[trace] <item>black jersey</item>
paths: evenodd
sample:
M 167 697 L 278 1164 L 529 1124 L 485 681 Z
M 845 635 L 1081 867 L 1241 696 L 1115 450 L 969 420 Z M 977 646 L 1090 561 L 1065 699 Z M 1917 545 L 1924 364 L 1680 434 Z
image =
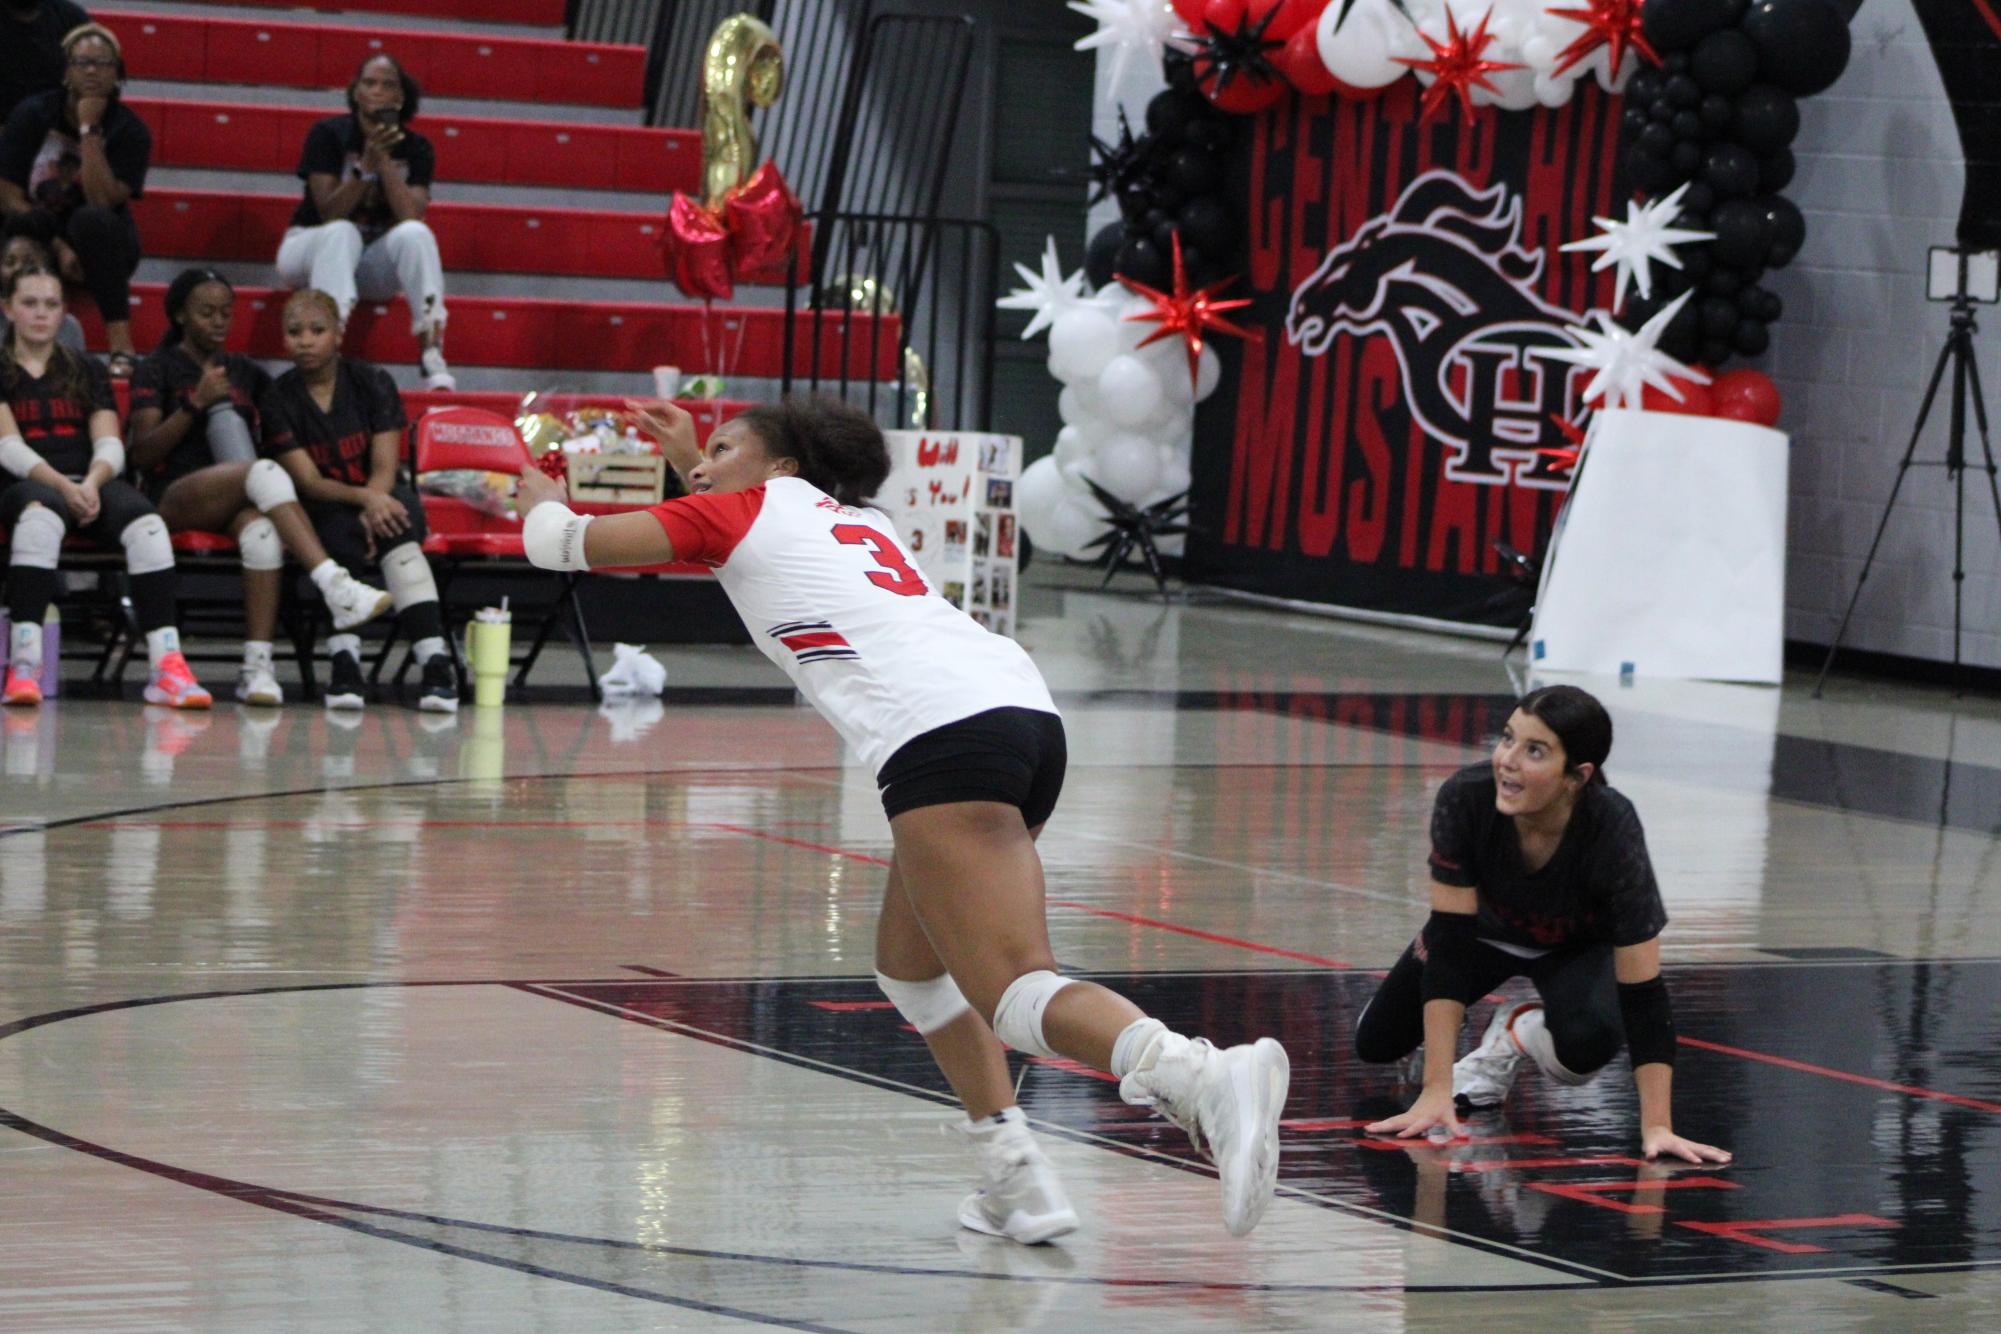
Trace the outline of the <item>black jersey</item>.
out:
M 316 227 L 324 222 L 312 193 L 309 178 L 314 174 L 332 175 L 340 182 L 365 177 L 361 165 L 367 144 L 365 134 L 356 115 L 351 113 L 320 120 L 307 133 L 296 175 L 306 183 L 302 200 L 293 213 L 291 227 Z M 402 137 L 390 151 L 391 169 L 403 174 L 405 182 L 412 187 L 429 187 L 434 180 L 435 152 L 427 137 L 405 128 Z M 397 223 L 381 183 L 371 177 L 369 187 L 347 218 L 361 231 L 365 240 L 375 239 Z
M 93 442 L 88 419 L 98 410 L 116 412 L 116 402 L 107 371 L 98 359 L 59 348 L 52 356 L 42 376 L 30 376 L 22 366 L 14 365 L 8 383 L 0 386 L 23 439 L 56 471 L 73 479 L 81 479 L 90 468 Z M 70 392 L 71 365 L 79 360 L 84 368 L 86 389 L 82 398 Z
M 1527 870 L 1513 819 L 1496 810 L 1496 783 L 1490 763 L 1463 768 L 1445 782 L 1434 802 L 1430 872 L 1441 884 L 1478 889 L 1478 934 L 1494 942 L 1536 951 L 1580 943 L 1639 944 L 1659 934 L 1667 919 L 1636 811 L 1628 799 L 1604 783 L 1590 783 L 1582 790 L 1555 854 L 1539 871 Z
M 407 423 L 399 392 L 388 373 L 369 363 L 343 358 L 337 363 L 331 408 L 323 412 L 313 399 L 301 373 L 295 368 L 279 376 L 260 399 L 261 451 L 272 458 L 295 448 L 306 448 L 319 472 L 328 479 L 359 487 L 369 481 L 371 438 L 382 431 L 403 429 Z
M 185 348 L 177 344 L 164 347 L 144 359 L 134 371 L 130 383 L 130 411 L 135 414 L 142 409 L 157 409 L 164 417 L 183 407 L 195 413 L 197 422 L 143 480 L 155 492 L 179 478 L 216 462 L 189 395 L 203 375 L 203 368 Z M 256 361 L 242 355 L 224 352 L 222 358 L 230 388 L 230 401 L 249 427 L 254 440 L 258 432 L 257 405 L 274 380 Z

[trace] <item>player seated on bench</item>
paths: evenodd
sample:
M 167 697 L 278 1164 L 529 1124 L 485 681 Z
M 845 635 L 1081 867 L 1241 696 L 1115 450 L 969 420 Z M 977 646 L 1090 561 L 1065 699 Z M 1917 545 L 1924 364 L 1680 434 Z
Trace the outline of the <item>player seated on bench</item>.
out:
M 259 406 L 263 455 L 284 466 L 314 531 L 332 558 L 349 569 L 377 565 L 422 672 L 419 709 L 455 713 L 459 703 L 457 675 L 447 652 L 437 585 L 421 544 L 426 534 L 424 511 L 415 491 L 400 481 L 398 469 L 407 422 L 398 390 L 386 371 L 340 354 L 343 326 L 335 300 L 324 292 L 310 288 L 293 293 L 283 310 L 283 327 L 292 368 L 279 376 L 263 394 Z M 366 703 L 366 686 L 359 664 L 360 639 L 349 632 L 328 638 L 332 674 L 325 703 L 329 709 L 361 708 Z
M 253 359 L 224 350 L 233 314 L 233 287 L 219 273 L 189 268 L 174 279 L 164 299 L 169 326 L 158 349 L 141 363 L 131 380 L 130 461 L 140 486 L 153 500 L 171 532 L 228 532 L 238 543 L 244 579 L 246 638 L 235 696 L 247 705 L 278 706 L 284 697 L 272 669 L 285 552 L 289 551 L 306 569 L 327 604 L 336 631 L 349 631 L 390 608 L 390 595 L 357 579 L 329 556 L 301 505 L 293 479 L 277 461 L 256 457 L 257 404 L 273 380 Z
M 125 551 L 132 607 L 145 637 L 151 672 L 144 692 L 147 702 L 178 708 L 208 709 L 212 697 L 197 683 L 182 654 L 175 625 L 176 575 L 168 528 L 142 493 L 119 478 L 126 465 L 110 378 L 99 361 L 59 346 L 57 338 L 65 308 L 59 279 L 43 269 L 18 273 L 5 303 L 12 335 L 0 344 L 0 461 L 7 485 L 0 493 L 0 523 L 11 527 L 7 596 L 12 625 L 9 664 L 0 696 L 6 705 L 31 706 L 41 703 L 42 623 L 56 592 L 63 541 L 74 532 L 98 545 Z

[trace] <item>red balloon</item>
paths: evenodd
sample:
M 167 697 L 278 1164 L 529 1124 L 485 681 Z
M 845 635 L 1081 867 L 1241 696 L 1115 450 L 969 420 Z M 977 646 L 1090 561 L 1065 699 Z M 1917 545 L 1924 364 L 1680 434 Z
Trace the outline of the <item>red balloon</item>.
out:
M 728 299 L 734 294 L 730 257 L 730 234 L 721 216 L 686 195 L 675 193 L 668 212 L 665 248 L 669 271 L 680 290 L 688 297 L 699 300 Z
M 729 234 L 732 275 L 784 271 L 801 222 L 801 207 L 773 162 L 767 161 L 727 196 L 724 206 L 724 226 Z
M 1672 376 L 1672 381 L 1682 396 L 1679 401 L 1650 384 L 1642 392 L 1642 407 L 1648 411 L 1696 416 L 1714 416 L 1711 388 L 1708 384 Z
M 1199 7 L 1199 18 L 1201 22 L 1218 31 L 1234 31 L 1244 16 L 1249 5 L 1246 0 L 1208 0 Z M 1181 12 L 1181 6 L 1177 4 L 1177 12 Z
M 1741 369 L 1720 375 L 1711 387 L 1715 416 L 1773 427 L 1779 420 L 1781 408 L 1780 396 L 1776 386 L 1766 374 L 1752 369 Z
M 1275 6 L 1267 2 L 1265 8 L 1276 7 L 1279 11 L 1266 29 L 1266 38 L 1290 42 L 1299 31 L 1315 28 L 1320 14 L 1325 8 L 1329 0 L 1278 0 Z M 1254 0 L 1252 13 L 1257 14 L 1264 12 L 1263 8 L 1258 8 Z
M 1208 0 L 1172 0 L 1174 9 L 1192 32 L 1203 19 Z
M 1262 81 L 1241 76 L 1231 79 L 1227 87 L 1219 93 L 1215 90 L 1216 78 L 1211 74 L 1198 76 L 1198 88 L 1218 109 L 1233 114 L 1245 115 L 1261 111 L 1280 101 L 1288 92 L 1288 85 L 1282 77 Z
M 1342 85 L 1327 69 L 1318 51 L 1316 27 L 1308 26 L 1297 30 L 1273 60 L 1279 70 L 1300 94 L 1310 96 L 1323 96 L 1337 91 Z

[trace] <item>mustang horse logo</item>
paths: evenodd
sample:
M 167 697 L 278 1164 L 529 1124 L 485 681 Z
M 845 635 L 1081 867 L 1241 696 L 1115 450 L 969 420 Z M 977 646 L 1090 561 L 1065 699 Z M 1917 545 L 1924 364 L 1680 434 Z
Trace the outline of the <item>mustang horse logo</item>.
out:
M 1430 171 L 1413 180 L 1388 213 L 1371 220 L 1326 257 L 1290 297 L 1287 337 L 1310 356 L 1324 355 L 1337 334 L 1388 334 L 1395 349 L 1410 410 L 1425 432 L 1455 450 L 1444 470 L 1449 479 L 1491 485 L 1518 484 L 1558 490 L 1568 482 L 1534 451 L 1564 444 L 1555 420 L 1573 416 L 1577 367 L 1541 357 L 1542 350 L 1577 345 L 1565 327 L 1580 316 L 1541 299 L 1533 288 L 1542 275 L 1544 256 L 1521 247 L 1521 201 L 1500 184 L 1478 191 L 1450 171 Z

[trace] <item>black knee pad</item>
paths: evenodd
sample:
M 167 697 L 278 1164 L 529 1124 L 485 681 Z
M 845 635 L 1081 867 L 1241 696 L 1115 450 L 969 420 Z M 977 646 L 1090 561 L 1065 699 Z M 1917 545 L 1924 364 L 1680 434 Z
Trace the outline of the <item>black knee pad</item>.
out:
M 1623 1029 L 1618 1023 L 1592 1016 L 1571 1017 L 1565 1022 L 1559 1022 L 1559 1016 L 1545 1009 L 1545 1019 L 1557 1058 L 1565 1068 L 1581 1075 L 1595 1072 L 1611 1062 L 1623 1046 Z

